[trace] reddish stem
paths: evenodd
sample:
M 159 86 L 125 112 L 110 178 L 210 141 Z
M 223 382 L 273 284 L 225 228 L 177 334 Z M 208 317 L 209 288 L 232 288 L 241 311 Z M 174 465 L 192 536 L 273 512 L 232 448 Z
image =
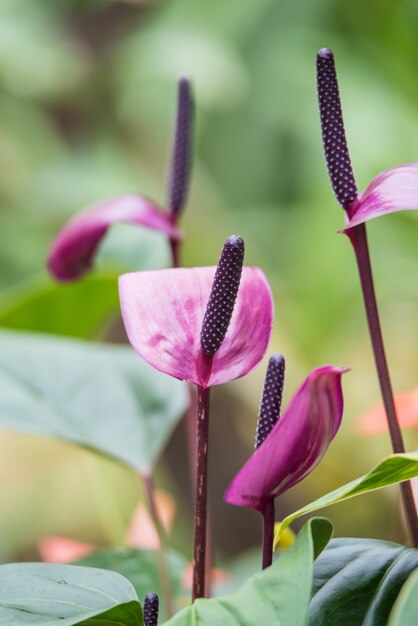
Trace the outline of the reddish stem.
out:
M 369 329 L 380 387 L 386 414 L 393 451 L 397 453 L 404 453 L 405 449 L 402 435 L 396 411 L 388 366 L 384 346 L 373 279 L 365 224 L 360 224 L 347 231 L 355 253 L 358 267 Z M 411 537 L 414 546 L 418 548 L 418 524 L 417 513 L 411 483 L 407 481 L 400 484 L 405 514 Z
M 192 601 L 197 598 L 205 596 L 206 551 L 207 531 L 207 475 L 208 453 L 209 415 L 209 407 L 210 389 L 198 387 L 197 426 L 196 447 L 197 451 L 196 462 L 196 488 L 195 511 L 194 546 L 193 578 Z
M 263 525 L 263 543 L 262 566 L 263 571 L 272 564 L 274 533 L 275 515 L 275 507 L 274 498 L 271 498 L 267 503 L 262 513 Z

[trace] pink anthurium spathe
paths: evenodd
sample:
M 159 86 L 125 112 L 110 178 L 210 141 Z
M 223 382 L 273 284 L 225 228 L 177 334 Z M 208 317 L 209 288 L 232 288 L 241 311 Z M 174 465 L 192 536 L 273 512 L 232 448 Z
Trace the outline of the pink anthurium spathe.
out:
M 313 370 L 298 389 L 280 418 L 261 444 L 231 482 L 223 498 L 228 503 L 253 509 L 262 512 L 269 501 L 297 484 L 319 463 L 340 426 L 343 412 L 343 398 L 341 384 L 341 375 L 348 370 L 328 365 Z
M 324 48 L 317 53 L 317 82 L 324 150 L 330 178 L 336 198 L 346 212 L 345 216 L 346 226 L 341 232 L 349 235 L 352 228 L 382 215 L 404 210 L 418 210 L 418 162 L 398 166 L 380 173 L 368 186 L 364 192 L 359 194 L 353 172 L 344 129 L 342 110 L 336 73 L 334 55 L 330 49 Z
M 225 241 L 217 267 L 161 270 L 126 274 L 119 278 L 119 291 L 122 315 L 129 341 L 137 352 L 153 367 L 172 376 L 197 385 L 195 509 L 192 600 L 205 596 L 206 580 L 207 497 L 208 440 L 209 424 L 210 388 L 214 385 L 225 383 L 245 375 L 260 361 L 266 351 L 271 332 L 273 319 L 273 301 L 271 291 L 263 272 L 258 268 L 244 268 L 244 240 L 234 234 Z
M 51 275 L 60 282 L 77 280 L 92 268 L 98 247 L 112 225 L 118 223 L 126 223 L 151 229 L 159 232 L 166 236 L 170 243 L 173 266 L 179 265 L 179 244 L 182 236 L 177 226 L 178 220 L 186 203 L 192 164 L 193 102 L 191 87 L 188 79 L 182 78 L 179 82 L 178 89 L 177 116 L 171 161 L 169 171 L 169 182 L 167 196 L 167 211 L 162 210 L 155 202 L 141 195 L 126 195 L 92 206 L 77 214 L 66 224 L 55 240 L 49 252 L 47 264 Z
M 215 274 L 216 267 L 170 269 L 123 274 L 118 281 L 122 314 L 129 341 L 137 352 L 151 365 L 162 372 L 205 388 L 227 382 L 243 376 L 256 366 L 266 351 L 273 323 L 273 302 L 270 288 L 263 272 L 257 267 L 244 267 L 236 301 L 228 329 L 221 346 L 210 359 L 203 353 L 200 340 L 201 329 Z
M 78 279 L 92 267 L 95 255 L 99 245 L 111 226 L 117 223 L 127 223 L 141 226 L 159 231 L 172 240 L 179 240 L 181 236 L 179 229 L 174 225 L 171 215 L 163 211 L 148 199 L 137 195 L 126 195 L 91 207 L 79 213 L 72 219 L 68 223 L 56 238 L 48 255 L 48 267 L 52 275 L 59 281 L 69 281 Z
M 346 213 L 346 227 L 342 232 L 347 234 L 350 228 L 385 214 L 406 210 L 418 210 L 418 163 L 410 163 L 386 170 L 377 176 L 349 207 Z

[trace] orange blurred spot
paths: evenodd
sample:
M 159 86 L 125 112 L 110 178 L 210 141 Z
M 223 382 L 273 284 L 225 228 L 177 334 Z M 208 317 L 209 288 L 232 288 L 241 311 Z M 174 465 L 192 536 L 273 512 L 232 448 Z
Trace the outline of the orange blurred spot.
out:
M 95 546 L 75 540 L 58 536 L 47 536 L 39 541 L 38 546 L 39 553 L 43 561 L 53 563 L 68 563 L 78 560 L 94 551 Z
M 158 548 L 159 544 L 158 536 L 151 518 L 145 505 L 141 503 L 136 508 L 132 517 L 125 541 L 125 544 L 134 547 L 144 549 L 154 549 Z M 155 494 L 157 510 L 160 517 L 161 522 L 167 533 L 170 531 L 175 515 L 175 500 L 167 493 L 160 490 L 156 490 Z
M 213 568 L 211 573 L 212 581 L 211 581 L 213 585 L 219 585 L 224 584 L 230 581 L 231 577 L 230 573 L 226 571 L 217 568 Z M 193 564 L 189 563 L 183 573 L 182 578 L 182 582 L 183 586 L 187 589 L 191 589 L 193 582 Z
M 395 395 L 395 404 L 401 428 L 418 428 L 418 387 L 413 390 Z M 372 409 L 360 415 L 356 422 L 356 431 L 360 434 L 366 436 L 384 433 L 388 430 L 385 411 L 382 403 Z

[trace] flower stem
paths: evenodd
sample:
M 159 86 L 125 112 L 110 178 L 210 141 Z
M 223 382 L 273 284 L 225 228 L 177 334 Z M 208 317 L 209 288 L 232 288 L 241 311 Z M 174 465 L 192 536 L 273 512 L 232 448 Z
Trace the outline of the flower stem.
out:
M 404 453 L 405 449 L 402 434 L 397 417 L 392 388 L 385 352 L 379 317 L 371 265 L 365 224 L 360 224 L 346 231 L 353 246 L 356 257 L 360 278 L 363 296 L 379 382 L 387 419 L 393 451 L 397 453 Z M 400 483 L 405 514 L 413 544 L 417 549 L 418 545 L 418 521 L 416 508 L 410 481 Z
M 150 515 L 159 539 L 158 558 L 158 564 L 161 587 L 161 594 L 164 600 L 167 617 L 169 618 L 174 614 L 173 597 L 169 568 L 166 553 L 166 535 L 165 530 L 161 522 L 156 503 L 154 482 L 152 476 L 145 475 L 142 476 L 148 503 Z
M 174 239 L 170 239 L 169 241 L 170 245 L 172 262 L 172 267 L 177 269 L 180 265 L 180 243 L 179 241 Z
M 209 410 L 209 405 L 210 389 L 198 387 L 197 418 L 196 445 L 197 452 L 196 461 L 196 488 L 195 511 L 194 546 L 193 579 L 192 600 L 205 596 L 205 576 L 206 554 L 207 528 L 207 474 L 208 452 Z
M 263 570 L 270 566 L 272 563 L 274 532 L 275 516 L 275 507 L 274 498 L 271 498 L 267 503 L 262 513 L 263 525 L 263 543 L 262 566 Z

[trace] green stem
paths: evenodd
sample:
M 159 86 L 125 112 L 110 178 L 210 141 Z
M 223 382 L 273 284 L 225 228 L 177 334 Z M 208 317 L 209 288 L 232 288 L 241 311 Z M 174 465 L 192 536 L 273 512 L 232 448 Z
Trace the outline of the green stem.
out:
M 152 477 L 144 475 L 142 477 L 147 499 L 149 511 L 150 515 L 159 539 L 158 558 L 158 564 L 161 589 L 161 596 L 163 597 L 167 616 L 169 619 L 174 613 L 173 595 L 169 567 L 166 554 L 166 534 L 159 515 L 156 502 L 154 482 Z

